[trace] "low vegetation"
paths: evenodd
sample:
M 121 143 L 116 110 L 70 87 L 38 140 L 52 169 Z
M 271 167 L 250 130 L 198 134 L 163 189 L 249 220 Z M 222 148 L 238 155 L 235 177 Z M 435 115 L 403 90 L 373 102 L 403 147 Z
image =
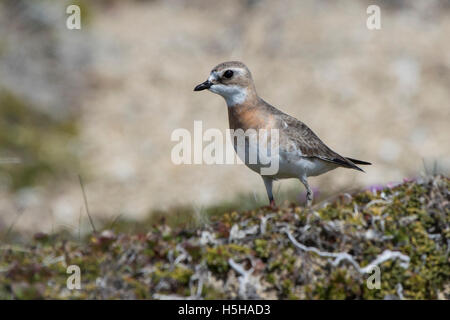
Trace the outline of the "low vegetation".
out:
M 450 285 L 449 240 L 450 236 L 450 179 L 443 176 L 433 176 L 404 182 L 395 186 L 369 189 L 352 194 L 340 195 L 331 201 L 321 203 L 310 209 L 292 205 L 276 210 L 265 208 L 212 216 L 208 222 L 199 227 L 185 226 L 170 226 L 163 221 L 150 227 L 147 233 L 126 233 L 113 227 L 93 234 L 84 239 L 69 239 L 66 234 L 36 234 L 32 243 L 24 245 L 4 244 L 0 247 L 0 299 L 54 298 L 59 299 L 172 299 L 176 298 L 207 299 L 259 298 L 264 299 L 450 299 Z M 73 264 L 80 268 L 81 289 L 70 290 L 67 286 L 73 279 L 66 269 Z

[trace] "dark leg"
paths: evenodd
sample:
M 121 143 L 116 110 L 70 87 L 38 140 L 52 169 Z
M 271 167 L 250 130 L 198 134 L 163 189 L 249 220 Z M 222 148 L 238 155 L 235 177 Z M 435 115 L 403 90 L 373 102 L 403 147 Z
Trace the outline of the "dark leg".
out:
M 273 179 L 263 176 L 262 176 L 266 189 L 270 204 L 271 207 L 273 208 L 277 207 L 276 206 L 272 191 Z

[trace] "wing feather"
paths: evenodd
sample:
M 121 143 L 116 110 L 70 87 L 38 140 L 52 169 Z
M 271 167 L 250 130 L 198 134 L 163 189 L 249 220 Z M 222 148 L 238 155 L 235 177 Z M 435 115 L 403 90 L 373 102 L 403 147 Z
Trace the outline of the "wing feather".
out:
M 343 167 L 350 168 L 362 171 L 364 171 L 350 160 L 341 156 L 332 150 L 324 143 L 321 140 L 308 126 L 299 120 L 289 115 L 282 112 L 264 101 L 266 107 L 270 109 L 268 111 L 277 116 L 280 122 L 280 135 L 283 136 L 301 152 L 302 156 L 307 157 L 313 157 L 336 164 Z

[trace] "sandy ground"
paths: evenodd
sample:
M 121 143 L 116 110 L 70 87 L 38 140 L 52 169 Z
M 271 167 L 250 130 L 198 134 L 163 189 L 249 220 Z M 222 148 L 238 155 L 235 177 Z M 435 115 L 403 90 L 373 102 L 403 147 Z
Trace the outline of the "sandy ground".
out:
M 449 128 L 450 112 L 450 10 L 439 7 L 437 2 L 401 9 L 381 6 L 382 30 L 372 31 L 366 28 L 366 2 L 293 1 L 201 2 L 171 1 L 167 2 L 118 2 L 113 6 L 98 9 L 85 32 L 90 32 L 94 46 L 94 64 L 89 73 L 89 89 L 83 97 L 79 154 L 86 169 L 86 189 L 91 210 L 96 216 L 113 217 L 119 214 L 140 219 L 153 209 L 192 204 L 198 208 L 229 199 L 240 193 L 254 193 L 265 198 L 264 186 L 259 176 L 243 166 L 219 165 L 174 165 L 171 160 L 171 150 L 176 143 L 170 140 L 171 134 L 177 128 L 193 129 L 194 120 L 202 120 L 204 129 L 215 128 L 225 131 L 228 125 L 226 105 L 221 97 L 206 92 L 193 93 L 193 87 L 206 79 L 211 68 L 220 62 L 235 59 L 245 62 L 252 72 L 259 95 L 273 105 L 305 122 L 333 149 L 343 155 L 373 162 L 365 174 L 340 168 L 322 177 L 310 179 L 313 186 L 334 194 L 353 187 L 401 180 L 405 177 L 418 175 L 424 169 L 423 160 L 431 165 L 437 159 L 439 171 L 448 173 L 450 166 Z M 35 189 L 31 194 L 20 195 L 23 213 L 17 228 L 36 228 L 45 231 L 55 225 L 76 226 L 83 200 L 75 173 L 72 180 L 56 187 Z M 11 212 L 17 212 L 17 199 L 4 195 L 2 201 Z M 282 190 L 295 187 L 302 193 L 303 188 L 297 180 L 281 181 Z M 15 217 L 12 213 L 3 218 L 5 225 Z

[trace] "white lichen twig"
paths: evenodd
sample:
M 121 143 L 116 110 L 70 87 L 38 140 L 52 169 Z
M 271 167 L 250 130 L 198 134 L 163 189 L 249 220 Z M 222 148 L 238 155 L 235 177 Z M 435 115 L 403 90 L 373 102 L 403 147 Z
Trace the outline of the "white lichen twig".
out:
M 252 281 L 251 276 L 254 270 L 253 268 L 250 269 L 246 271 L 243 266 L 237 263 L 231 258 L 228 261 L 228 262 L 232 269 L 240 275 L 238 278 L 239 284 L 239 296 L 244 299 L 248 298 L 247 297 L 247 287 L 249 284 L 250 286 Z
M 203 231 L 199 240 L 200 245 L 215 244 L 217 244 L 217 240 L 216 239 L 215 234 L 212 233 L 208 231 Z
M 246 238 L 248 234 L 249 235 L 256 234 L 258 231 L 258 227 L 259 226 L 255 225 L 247 229 L 242 229 L 241 231 L 238 224 L 234 224 L 230 231 L 228 241 L 231 242 L 234 240 L 238 240 Z
M 203 286 L 206 278 L 208 277 L 208 273 L 207 268 L 203 265 L 199 264 L 201 265 L 196 265 L 195 270 L 195 272 L 191 277 L 189 281 L 189 285 L 191 293 L 191 297 L 193 297 L 197 299 L 201 299 L 201 295 L 203 290 Z M 197 281 L 197 286 L 195 289 L 194 285 L 194 281 Z
M 372 200 L 368 203 L 365 205 L 364 209 L 367 209 L 373 205 L 379 204 L 383 205 L 387 205 L 392 203 L 392 200 L 385 200 L 379 199 L 376 199 Z
M 177 257 L 173 263 L 173 265 L 177 265 L 178 264 L 182 261 L 186 259 L 186 260 L 190 261 L 191 259 L 190 255 L 187 252 L 179 243 L 176 247 L 176 250 L 181 253 Z
M 352 214 L 354 219 L 358 218 L 360 215 L 358 208 L 358 206 L 355 202 L 353 208 L 353 212 Z
M 270 214 L 265 216 L 264 216 L 259 219 L 261 220 L 260 227 L 260 232 L 261 234 L 265 234 L 267 226 L 267 221 L 272 218 L 276 216 L 275 214 Z
M 397 295 L 400 298 L 398 299 L 404 300 L 405 298 L 403 294 L 403 287 L 401 283 L 398 283 L 396 287 Z
M 354 258 L 349 254 L 344 252 L 336 253 L 320 251 L 320 250 L 314 247 L 308 247 L 298 242 L 289 231 L 285 231 L 285 232 L 290 240 L 294 245 L 296 247 L 303 251 L 309 252 L 313 252 L 322 257 L 333 258 L 332 265 L 337 267 L 340 263 L 340 262 L 345 260 L 352 264 L 358 272 L 362 274 L 366 273 L 371 272 L 373 266 L 377 266 L 389 260 L 393 259 L 397 259 L 401 260 L 400 266 L 406 269 L 409 265 L 410 260 L 409 256 L 407 256 L 399 252 L 388 250 L 383 251 L 381 254 L 365 267 L 361 268 Z
M 385 250 L 379 255 L 370 263 L 365 267 L 360 269 L 361 271 L 359 272 L 365 273 L 370 272 L 373 266 L 377 266 L 389 260 L 398 259 L 401 261 L 400 266 L 405 269 L 407 269 L 409 265 L 410 259 L 410 257 L 397 251 Z

